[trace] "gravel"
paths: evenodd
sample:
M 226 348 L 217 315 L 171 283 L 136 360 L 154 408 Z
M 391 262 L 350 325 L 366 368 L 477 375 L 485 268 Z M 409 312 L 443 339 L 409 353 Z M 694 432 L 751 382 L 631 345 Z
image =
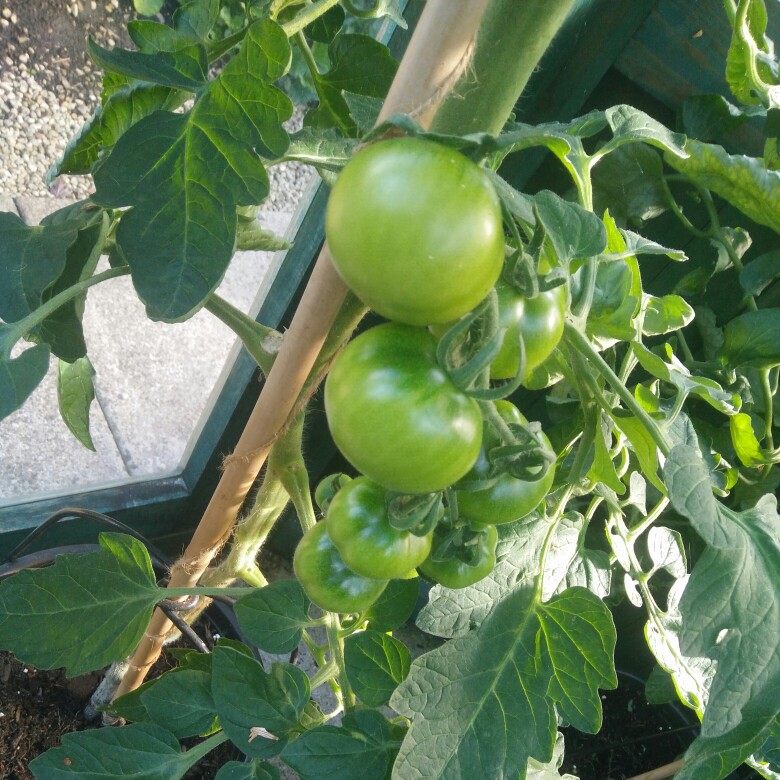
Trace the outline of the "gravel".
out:
M 52 196 L 79 199 L 87 197 L 95 190 L 90 176 L 61 176 L 48 187 L 43 178 L 50 167 L 61 155 L 67 143 L 90 117 L 95 106 L 99 104 L 100 74 L 84 56 L 84 38 L 88 33 L 104 46 L 128 45 L 122 26 L 129 17 L 129 11 L 117 1 L 59 0 L 71 27 L 65 44 L 55 38 L 63 29 L 63 23 L 46 25 L 37 20 L 20 18 L 36 4 L 29 0 L 0 0 L 0 153 L 0 194 L 11 196 Z M 262 207 L 275 211 L 294 211 L 312 175 L 312 168 L 298 164 L 283 164 L 270 169 L 271 193 Z M 290 131 L 300 128 L 303 111 L 299 106 L 287 126 Z M 40 15 L 52 10 L 50 0 L 37 10 Z M 37 28 L 30 31 L 32 21 L 38 21 Z

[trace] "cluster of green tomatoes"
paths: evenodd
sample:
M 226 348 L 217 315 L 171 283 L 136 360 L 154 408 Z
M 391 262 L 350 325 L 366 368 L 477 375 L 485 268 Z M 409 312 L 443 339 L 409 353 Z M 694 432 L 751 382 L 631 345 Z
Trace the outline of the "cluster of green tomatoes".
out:
M 313 603 L 326 610 L 345 613 L 362 612 L 379 597 L 390 579 L 422 575 L 451 589 L 469 586 L 489 574 L 496 562 L 497 525 L 516 521 L 528 515 L 547 494 L 553 481 L 555 457 L 546 435 L 507 400 L 485 400 L 457 381 L 457 370 L 442 365 L 439 338 L 492 294 L 497 304 L 500 344 L 482 370 L 483 385 L 526 373 L 550 356 L 562 334 L 565 299 L 561 286 L 527 299 L 502 278 L 506 249 L 500 200 L 484 171 L 457 151 L 427 140 L 407 137 L 382 141 L 362 149 L 345 167 L 331 192 L 326 217 L 326 235 L 336 269 L 354 293 L 373 310 L 389 320 L 356 336 L 336 359 L 325 384 L 326 417 L 334 440 L 345 457 L 363 476 L 329 480 L 316 497 L 326 516 L 304 535 L 293 558 L 296 575 Z

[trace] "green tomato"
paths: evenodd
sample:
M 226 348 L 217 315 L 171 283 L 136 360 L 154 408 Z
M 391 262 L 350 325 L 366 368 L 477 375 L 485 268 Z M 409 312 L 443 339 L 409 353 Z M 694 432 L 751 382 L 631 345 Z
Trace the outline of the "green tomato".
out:
M 341 613 L 351 613 L 362 612 L 377 600 L 387 585 L 387 580 L 371 579 L 358 575 L 347 567 L 327 533 L 325 522 L 320 522 L 306 532 L 296 548 L 293 561 L 294 571 L 304 590 L 312 602 L 323 610 Z
M 566 304 L 565 286 L 561 285 L 529 299 L 524 298 L 510 285 L 500 280 L 496 285 L 499 304 L 499 326 L 508 329 L 502 340 L 501 349 L 491 364 L 491 379 L 497 380 L 514 378 L 519 370 L 520 350 L 520 338 L 525 348 L 525 373 L 526 377 L 550 355 L 563 335 Z
M 496 550 L 498 535 L 495 526 L 489 525 L 475 537 L 472 544 L 458 549 L 453 557 L 440 561 L 434 561 L 430 557 L 418 567 L 419 571 L 428 578 L 448 588 L 457 589 L 469 586 L 481 580 L 493 570 L 496 562 Z
M 549 466 L 538 480 L 532 481 L 518 479 L 509 474 L 502 474 L 487 488 L 480 490 L 457 490 L 458 512 L 475 523 L 492 525 L 513 522 L 529 514 L 543 499 L 549 491 L 554 479 L 555 470 L 554 466 Z M 489 450 L 501 443 L 495 433 L 486 425 L 483 444 L 475 464 L 463 481 L 487 480 L 490 474 Z M 498 412 L 507 423 L 525 424 L 527 421 L 514 405 L 506 401 L 500 401 L 495 403 Z M 545 443 L 550 446 L 549 440 L 543 434 Z
M 405 493 L 426 493 L 441 490 L 461 478 L 477 460 L 482 436 L 482 422 L 478 403 L 458 390 L 436 361 L 436 339 L 426 330 L 396 323 L 385 323 L 362 333 L 347 346 L 334 362 L 325 385 L 325 409 L 333 439 L 346 458 L 361 472 L 387 489 Z
M 336 269 L 359 298 L 384 317 L 409 324 L 422 325 L 456 319 L 475 307 L 487 294 L 499 276 L 503 263 L 505 246 L 499 200 L 486 174 L 476 165 L 457 151 L 426 140 L 407 137 L 378 142 L 363 149 L 343 169 L 330 195 L 326 213 L 326 236 Z
M 379 485 L 365 477 L 358 477 L 340 489 L 330 504 L 326 520 L 327 532 L 347 566 L 362 576 L 382 579 L 403 578 L 429 555 L 432 541 L 432 532 L 424 536 L 417 536 L 409 531 L 396 529 L 391 525 L 388 513 L 387 491 Z

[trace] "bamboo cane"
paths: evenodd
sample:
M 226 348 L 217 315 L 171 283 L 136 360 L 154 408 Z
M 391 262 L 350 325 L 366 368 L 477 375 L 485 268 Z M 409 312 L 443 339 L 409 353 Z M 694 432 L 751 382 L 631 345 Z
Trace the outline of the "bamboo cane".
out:
M 270 447 L 287 422 L 348 290 L 334 269 L 327 245 L 321 251 L 306 289 L 253 411 L 189 545 L 171 571 L 169 587 L 190 587 L 195 585 L 213 557 L 229 536 L 241 506 L 266 460 Z M 428 126 L 442 100 L 467 67 L 475 46 L 476 31 L 489 0 L 428 0 L 390 89 L 379 117 L 380 121 L 395 113 L 410 113 L 424 127 Z M 171 624 L 161 610 L 156 610 L 116 692 L 115 698 L 141 685 L 148 670 L 158 657 Z

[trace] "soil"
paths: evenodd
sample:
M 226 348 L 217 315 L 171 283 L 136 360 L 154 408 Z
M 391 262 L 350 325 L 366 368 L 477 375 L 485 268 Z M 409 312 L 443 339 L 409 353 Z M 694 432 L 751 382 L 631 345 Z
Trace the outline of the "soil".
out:
M 42 671 L 20 662 L 8 653 L 0 652 L 0 768 L 0 777 L 4 780 L 34 780 L 28 769 L 31 760 L 47 750 L 60 744 L 62 736 L 67 733 L 101 726 L 100 721 L 86 722 L 82 712 L 100 679 L 98 672 L 68 680 L 62 670 Z M 184 780 L 213 780 L 220 766 L 229 761 L 242 759 L 242 753 L 227 741 L 210 753 L 184 776 Z M 176 665 L 171 657 L 164 654 L 154 667 L 150 677 L 161 674 Z M 183 740 L 185 746 L 197 740 Z

